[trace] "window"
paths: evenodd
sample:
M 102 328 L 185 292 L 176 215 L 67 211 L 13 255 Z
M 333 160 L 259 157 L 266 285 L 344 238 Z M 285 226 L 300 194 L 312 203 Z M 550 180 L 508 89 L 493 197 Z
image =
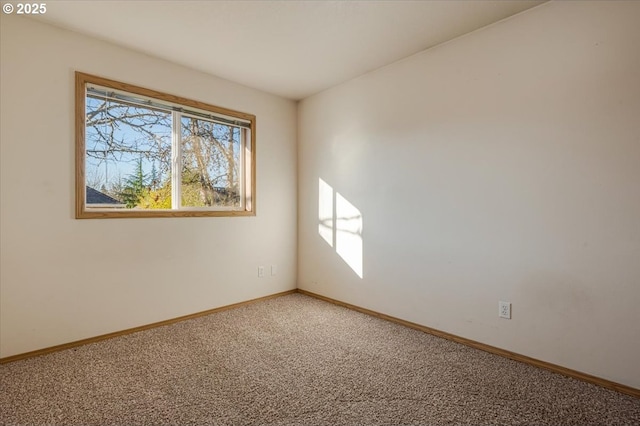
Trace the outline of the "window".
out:
M 76 218 L 168 217 L 179 216 L 240 216 L 255 215 L 255 116 L 82 73 L 76 71 Z

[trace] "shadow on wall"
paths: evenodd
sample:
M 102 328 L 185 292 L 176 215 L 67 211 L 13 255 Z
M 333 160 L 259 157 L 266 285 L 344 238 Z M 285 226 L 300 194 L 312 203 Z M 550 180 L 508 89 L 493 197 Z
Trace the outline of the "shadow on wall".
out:
M 359 277 L 363 279 L 363 242 L 362 238 L 363 220 L 361 212 L 352 204 L 323 180 L 319 177 L 318 206 L 318 218 L 319 222 L 318 229 L 319 234 L 330 246 L 335 248 L 336 252 Z

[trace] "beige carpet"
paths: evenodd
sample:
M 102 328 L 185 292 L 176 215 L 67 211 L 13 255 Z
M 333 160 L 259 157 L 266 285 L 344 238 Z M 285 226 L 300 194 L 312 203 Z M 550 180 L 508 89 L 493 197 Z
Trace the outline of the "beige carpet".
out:
M 171 325 L 65 351 L 0 366 L 0 424 L 157 425 L 161 424 L 270 425 L 345 425 L 448 424 L 623 425 L 640 424 L 640 400 L 634 398 L 490 354 L 298 294 L 293 294 Z

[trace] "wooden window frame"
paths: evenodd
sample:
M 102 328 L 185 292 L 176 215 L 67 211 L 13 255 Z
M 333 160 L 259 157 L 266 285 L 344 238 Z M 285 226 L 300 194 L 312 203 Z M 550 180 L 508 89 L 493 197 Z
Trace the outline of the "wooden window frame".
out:
M 75 178 L 76 218 L 81 219 L 110 218 L 144 218 L 167 217 L 219 217 L 256 216 L 256 119 L 255 115 L 245 113 L 145 88 L 76 71 L 75 76 L 75 128 L 76 135 L 75 160 L 76 174 Z M 143 209 L 103 209 L 86 207 L 86 179 L 85 172 L 86 150 L 86 90 L 87 84 L 93 84 L 161 101 L 167 103 L 209 112 L 213 115 L 218 115 L 235 118 L 250 122 L 250 129 L 247 143 L 250 154 L 245 156 L 245 173 L 250 175 L 245 180 L 243 210 L 215 209 L 173 209 L 169 210 Z

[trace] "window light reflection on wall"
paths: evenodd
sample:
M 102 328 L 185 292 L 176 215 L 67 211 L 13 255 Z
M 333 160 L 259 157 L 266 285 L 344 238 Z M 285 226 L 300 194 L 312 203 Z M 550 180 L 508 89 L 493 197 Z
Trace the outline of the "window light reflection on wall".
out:
M 319 179 L 318 217 L 319 221 L 318 230 L 319 234 L 331 247 L 335 247 L 336 252 L 359 277 L 363 279 L 363 241 L 362 237 L 363 225 L 363 217 L 360 211 L 351 203 L 339 193 L 335 192 L 332 187 L 323 180 Z

